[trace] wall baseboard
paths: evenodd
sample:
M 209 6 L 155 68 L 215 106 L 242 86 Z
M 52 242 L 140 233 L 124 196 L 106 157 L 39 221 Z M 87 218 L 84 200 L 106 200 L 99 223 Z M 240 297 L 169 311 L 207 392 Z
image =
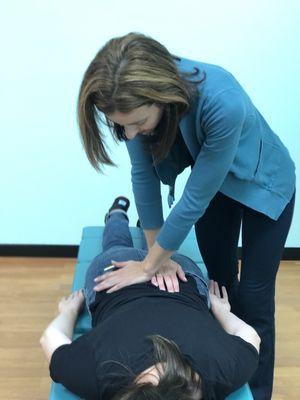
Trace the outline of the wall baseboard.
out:
M 10 244 L 8 245 L 0 245 L 0 256 L 29 257 L 57 257 L 72 258 L 76 258 L 78 253 L 79 247 L 78 245 L 16 245 Z
M 12 245 L 14 244 L 5 245 L 1 244 L 0 247 L 0 256 L 9 257 L 55 257 L 72 258 L 76 258 L 78 253 L 79 245 Z M 282 260 L 300 260 L 300 247 L 294 248 L 285 248 L 283 255 Z M 241 248 L 239 248 L 238 251 L 239 259 L 241 256 Z

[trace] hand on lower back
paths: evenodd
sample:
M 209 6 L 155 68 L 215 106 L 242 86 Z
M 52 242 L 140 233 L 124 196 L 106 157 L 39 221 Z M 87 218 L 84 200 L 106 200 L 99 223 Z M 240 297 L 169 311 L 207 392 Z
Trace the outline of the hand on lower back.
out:
M 118 271 L 108 272 L 95 278 L 96 285 L 94 288 L 95 291 L 101 291 L 106 290 L 108 294 L 130 285 L 145 282 L 150 280 L 150 276 L 144 272 L 144 267 L 143 262 L 130 260 L 123 262 L 118 262 L 112 261 L 112 265 L 118 268 Z
M 169 259 L 152 278 L 151 282 L 161 290 L 166 290 L 169 292 L 179 292 L 179 283 L 178 278 L 184 282 L 188 281 L 187 280 L 183 271 L 180 265 L 174 261 Z

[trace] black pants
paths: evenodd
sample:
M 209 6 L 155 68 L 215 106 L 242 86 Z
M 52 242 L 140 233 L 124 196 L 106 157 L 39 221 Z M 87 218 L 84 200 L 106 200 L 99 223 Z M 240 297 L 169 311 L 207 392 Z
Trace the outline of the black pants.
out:
M 295 194 L 277 221 L 272 219 L 241 204 L 218 192 L 209 205 L 205 213 L 198 221 L 195 226 L 197 239 L 200 251 L 207 268 L 210 277 L 228 288 L 233 312 L 256 329 L 261 338 L 260 360 L 257 371 L 249 383 L 255 400 L 271 400 L 273 381 L 275 333 L 275 279 L 292 219 L 295 199 Z M 242 226 L 242 249 L 240 282 L 238 280 L 238 261 L 237 250 L 241 224 Z

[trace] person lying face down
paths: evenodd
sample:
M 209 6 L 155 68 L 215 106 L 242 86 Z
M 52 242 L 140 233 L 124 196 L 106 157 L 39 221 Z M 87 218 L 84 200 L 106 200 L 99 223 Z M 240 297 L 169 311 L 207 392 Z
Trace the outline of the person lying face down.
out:
M 163 271 L 151 282 L 152 278 L 111 291 L 99 288 L 99 277 L 109 274 L 113 280 L 113 273 L 129 266 L 107 269 L 113 260 L 142 260 L 147 253 L 146 249 L 134 249 L 128 225 L 127 211 L 130 202 L 124 197 L 118 197 L 107 215 L 102 244 L 103 252 L 94 259 L 87 271 L 84 290 L 79 290 L 62 299 L 58 306 L 59 315 L 48 325 L 41 338 L 40 342 L 49 364 L 51 378 L 84 399 L 193 399 L 223 399 L 248 381 L 256 370 L 258 363 L 260 339 L 255 330 L 232 313 L 225 287 L 219 288 L 217 282 L 210 281 L 209 290 L 199 267 L 189 258 L 177 253 L 172 256 L 173 270 Z M 85 300 L 92 320 L 93 329 L 72 341 L 74 326 L 84 304 Z M 178 283 L 170 285 L 169 276 Z

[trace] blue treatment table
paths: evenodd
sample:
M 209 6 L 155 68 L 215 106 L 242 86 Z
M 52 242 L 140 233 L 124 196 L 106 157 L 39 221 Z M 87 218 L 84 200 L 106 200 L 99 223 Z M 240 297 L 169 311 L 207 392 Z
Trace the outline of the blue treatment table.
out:
M 72 290 L 74 291 L 84 287 L 85 274 L 88 267 L 95 256 L 101 252 L 102 248 L 101 244 L 102 240 L 103 227 L 85 227 L 83 230 L 74 277 Z M 187 237 L 180 248 L 179 252 L 188 256 L 194 260 L 202 270 L 203 274 L 207 277 L 207 272 L 199 252 L 195 236 L 194 230 L 192 230 Z M 80 398 L 73 394 L 64 387 L 63 385 L 52 382 L 49 400 L 77 400 Z M 91 323 L 89 315 L 86 309 L 85 309 L 80 316 L 75 326 L 73 339 L 74 339 L 91 329 Z M 253 400 L 251 392 L 247 384 L 226 398 L 228 400 Z M 141 230 L 138 228 L 130 228 L 133 240 L 134 246 L 138 248 L 142 248 L 142 243 Z

